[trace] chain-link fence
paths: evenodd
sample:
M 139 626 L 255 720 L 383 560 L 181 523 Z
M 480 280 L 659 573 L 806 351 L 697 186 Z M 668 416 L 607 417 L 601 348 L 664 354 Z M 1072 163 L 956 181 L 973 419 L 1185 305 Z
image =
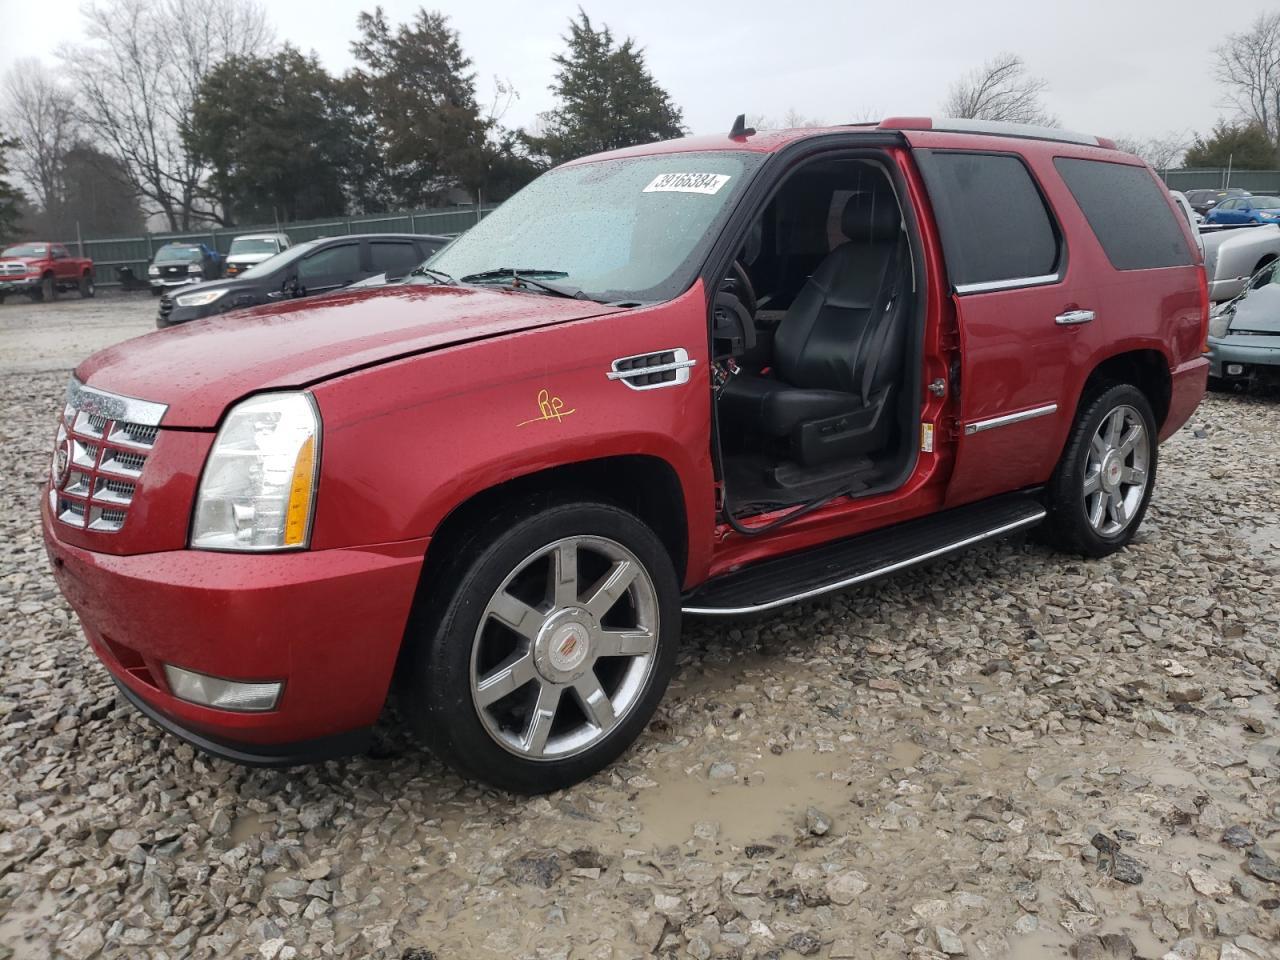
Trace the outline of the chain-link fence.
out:
M 1195 189 L 1221 189 L 1228 186 L 1241 188 L 1255 194 L 1280 195 L 1280 170 L 1245 170 L 1220 168 L 1168 170 L 1163 172 L 1164 179 L 1170 189 L 1186 192 Z
M 203 243 L 225 255 L 235 237 L 255 233 L 286 233 L 293 243 L 335 235 L 373 233 L 410 233 L 452 236 L 462 232 L 497 207 L 468 205 L 444 209 L 436 208 L 416 211 L 292 222 L 284 225 L 266 224 L 208 228 L 184 233 L 152 233 L 137 237 L 76 240 L 65 241 L 69 249 L 82 249 L 81 256 L 93 258 L 97 285 L 101 286 L 119 285 L 119 268 L 128 267 L 139 280 L 145 282 L 147 267 L 156 249 L 168 242 Z

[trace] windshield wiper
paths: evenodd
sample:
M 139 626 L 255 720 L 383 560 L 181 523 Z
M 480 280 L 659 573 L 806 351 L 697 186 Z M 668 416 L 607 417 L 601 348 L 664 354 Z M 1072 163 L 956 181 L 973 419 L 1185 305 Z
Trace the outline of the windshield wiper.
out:
M 575 299 L 588 299 L 580 288 L 550 283 L 534 277 L 566 277 L 568 272 L 550 269 L 523 269 L 508 267 L 494 269 L 465 275 L 459 279 L 466 283 L 482 283 L 491 281 L 508 280 L 516 287 L 527 285 L 563 297 Z
M 453 277 L 446 273 L 420 265 L 411 270 L 405 279 L 417 276 L 424 276 L 430 278 L 439 284 L 453 284 L 457 282 Z

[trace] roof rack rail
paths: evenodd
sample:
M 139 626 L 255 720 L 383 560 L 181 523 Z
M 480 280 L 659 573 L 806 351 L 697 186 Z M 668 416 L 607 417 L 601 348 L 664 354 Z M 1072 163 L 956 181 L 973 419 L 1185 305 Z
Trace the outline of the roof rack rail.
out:
M 960 118 L 892 117 L 879 122 L 880 129 L 908 129 L 1001 136 L 1045 140 L 1114 148 L 1114 143 L 1108 139 L 1057 128 L 1010 122 L 967 119 Z

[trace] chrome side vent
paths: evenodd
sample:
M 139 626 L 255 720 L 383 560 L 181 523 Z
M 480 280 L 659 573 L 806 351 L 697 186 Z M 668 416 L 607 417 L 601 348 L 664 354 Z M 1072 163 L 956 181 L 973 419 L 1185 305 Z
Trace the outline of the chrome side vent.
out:
M 678 385 L 689 382 L 691 368 L 696 365 L 696 360 L 691 360 L 685 348 L 674 348 L 647 354 L 635 355 L 614 360 L 607 376 L 609 380 L 620 380 L 634 390 L 646 390 Z

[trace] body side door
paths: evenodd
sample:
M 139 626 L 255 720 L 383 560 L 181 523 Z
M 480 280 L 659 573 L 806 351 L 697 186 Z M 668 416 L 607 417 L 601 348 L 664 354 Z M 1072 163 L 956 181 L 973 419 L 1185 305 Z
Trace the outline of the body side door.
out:
M 946 275 L 959 343 L 950 385 L 953 418 L 950 432 L 956 447 L 955 463 L 946 494 L 946 505 L 958 505 L 1045 482 L 1057 462 L 1074 404 L 1069 375 L 1086 353 L 1079 334 L 1092 318 L 1088 281 L 1090 264 L 1076 252 L 1070 239 L 1079 231 L 1078 214 L 1060 212 L 1059 189 L 1040 143 L 996 137 L 957 138 L 943 134 L 908 134 L 928 190 L 946 258 Z

